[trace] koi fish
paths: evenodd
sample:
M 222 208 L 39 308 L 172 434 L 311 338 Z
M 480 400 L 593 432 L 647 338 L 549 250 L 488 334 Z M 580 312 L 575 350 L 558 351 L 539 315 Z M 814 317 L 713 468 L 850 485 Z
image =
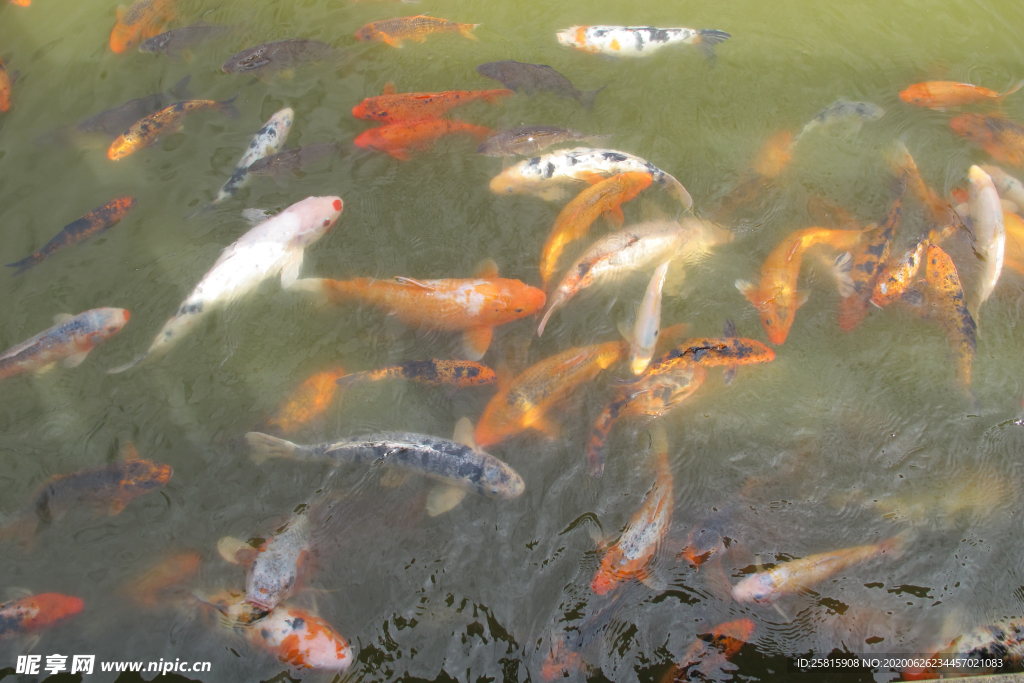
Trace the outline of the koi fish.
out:
M 999 116 L 982 116 L 974 114 L 964 114 L 951 119 L 950 126 L 957 134 L 979 145 L 996 160 L 1019 167 L 1024 166 L 1024 126 Z
M 327 371 L 315 374 L 302 383 L 289 397 L 264 423 L 265 427 L 279 430 L 283 433 L 291 433 L 323 414 L 332 403 L 338 386 L 338 380 L 345 375 L 345 369 L 338 367 Z
M 992 100 L 997 101 L 1015 92 L 1024 85 L 1024 81 L 1019 82 L 1008 90 L 1001 94 L 989 89 L 971 84 L 946 81 L 930 81 L 913 84 L 899 93 L 900 99 L 905 103 L 934 109 L 943 110 L 950 107 L 973 103 L 985 100 Z
M 1001 273 L 1005 251 L 1006 235 L 1002 207 L 999 195 L 991 178 L 977 166 L 972 165 L 969 170 L 969 209 L 974 235 L 974 251 L 983 264 L 976 290 L 972 294 L 968 307 L 973 319 L 977 322 L 980 307 L 987 299 L 995 288 Z
M 889 305 L 899 300 L 909 289 L 916 280 L 917 274 L 924 259 L 926 250 L 930 243 L 929 239 L 922 239 L 908 249 L 901 258 L 895 261 L 890 260 L 883 266 L 870 298 L 871 302 L 877 306 L 882 307 Z
M 796 312 L 808 299 L 810 292 L 797 289 L 797 282 L 804 252 L 810 247 L 819 244 L 827 244 L 839 250 L 849 250 L 859 243 L 863 232 L 856 230 L 835 230 L 813 227 L 794 232 L 769 254 L 762 267 L 761 280 L 758 285 L 742 280 L 734 282 L 737 288 L 759 312 L 761 320 L 771 342 L 777 345 L 784 343 L 795 318 Z
M 7 112 L 11 106 L 10 92 L 11 94 L 12 79 L 7 70 L 2 59 L 0 59 L 0 112 Z
M 264 280 L 280 273 L 282 287 L 287 288 L 297 280 L 306 247 L 320 239 L 342 214 L 343 202 L 339 197 L 307 197 L 253 228 L 224 250 L 216 262 L 164 326 L 147 351 L 128 364 L 108 371 L 114 373 L 125 371 L 150 356 L 162 356 L 206 314 L 244 296 L 253 290 Z
M 634 514 L 618 539 L 602 556 L 601 563 L 591 583 L 591 589 L 598 595 L 604 595 L 623 582 L 635 577 L 647 585 L 655 584 L 650 566 L 664 538 L 669 530 L 674 502 L 673 491 L 673 478 L 668 459 L 668 442 L 663 430 L 658 429 L 652 433 L 652 444 L 656 470 L 656 480 L 640 507 Z
M 771 348 L 756 340 L 731 336 L 713 338 L 699 338 L 689 339 L 665 354 L 652 364 L 645 375 L 632 383 L 642 383 L 645 379 L 673 372 L 678 368 L 692 364 L 697 364 L 707 367 L 724 366 L 728 367 L 769 362 L 775 359 L 775 353 Z
M 1004 258 L 1004 265 L 1014 270 L 1019 274 L 1024 275 L 1024 220 L 1017 214 L 1004 211 L 1003 215 L 1004 225 L 1007 234 L 1006 251 Z
M 166 485 L 173 473 L 171 466 L 139 458 L 135 446 L 129 443 L 123 449 L 122 459 L 101 468 L 86 469 L 73 473 L 52 476 L 43 483 L 35 494 L 28 510 L 0 532 L 0 536 L 14 536 L 27 543 L 35 533 L 40 522 L 50 524 L 62 519 L 76 503 L 89 504 L 98 514 L 117 515 L 135 498 Z
M 128 8 L 118 7 L 116 14 L 117 22 L 111 33 L 110 40 L 110 49 L 115 53 L 122 53 L 137 44 L 141 41 L 158 35 L 166 23 L 174 19 L 177 15 L 175 8 L 175 0 L 135 0 Z
M 905 535 L 899 535 L 877 544 L 860 546 L 812 555 L 780 564 L 771 569 L 749 575 L 732 588 L 732 597 L 738 602 L 772 603 L 784 595 L 793 593 L 822 581 L 838 572 L 880 556 L 900 557 L 905 544 Z
M 742 493 L 728 500 L 723 504 L 716 505 L 708 515 L 696 523 L 688 533 L 684 547 L 677 557 L 684 559 L 693 567 L 698 568 L 712 558 L 726 552 L 728 538 L 724 535 L 728 526 L 733 523 L 733 517 L 742 500 Z
M 697 30 L 686 28 L 664 28 L 596 25 L 598 26 L 574 26 L 557 32 L 556 36 L 560 44 L 587 52 L 626 57 L 640 57 L 649 55 L 667 45 L 681 43 L 696 45 L 708 60 L 714 60 L 714 47 L 732 36 L 724 31 L 709 29 Z
M 976 339 L 977 329 L 975 321 L 966 304 L 955 265 L 949 255 L 935 244 L 929 244 L 926 253 L 926 279 L 928 288 L 929 302 L 946 334 L 956 359 L 956 373 L 963 387 L 969 387 L 971 379 L 971 368 L 976 351 Z
M 119 332 L 130 318 L 129 310 L 113 308 L 100 308 L 83 312 L 73 317 L 66 315 L 55 316 L 57 324 L 20 344 L 0 354 L 0 380 L 23 373 L 44 371 L 59 361 L 66 367 L 75 367 L 81 363 L 91 350 Z
M 883 221 L 876 227 L 865 231 L 860 244 L 851 252 L 852 264 L 849 273 L 849 283 L 844 279 L 844 291 L 840 292 L 841 298 L 839 306 L 838 321 L 839 328 L 845 332 L 850 332 L 862 322 L 868 313 L 867 304 L 873 292 L 888 258 L 893 238 L 902 214 L 902 201 L 907 185 L 907 175 L 903 174 L 896 182 L 895 196 Z M 847 287 L 852 282 L 852 288 Z
M 423 118 L 412 120 L 404 120 L 368 129 L 356 137 L 353 142 L 357 147 L 385 152 L 400 160 L 407 160 L 411 158 L 410 152 L 430 149 L 436 140 L 442 136 L 460 133 L 471 135 L 481 141 L 488 137 L 493 131 L 485 127 L 469 124 L 462 121 L 443 118 Z
M 476 427 L 474 440 L 483 448 L 489 447 L 530 428 L 538 430 L 553 438 L 557 438 L 560 429 L 545 416 L 547 412 L 570 395 L 580 386 L 593 379 L 602 371 L 623 357 L 629 349 L 624 342 L 608 342 L 589 346 L 569 349 L 536 363 L 502 387 L 488 403 Z
M 501 99 L 514 94 L 512 90 L 499 89 L 495 90 L 404 93 L 397 93 L 393 83 L 387 83 L 384 88 L 384 95 L 367 98 L 353 108 L 352 113 L 355 118 L 379 121 L 385 123 L 394 123 L 399 121 L 438 117 L 442 116 L 455 107 L 481 100 L 494 104 L 500 103 Z
M 145 97 L 132 99 L 119 106 L 93 116 L 77 125 L 76 130 L 84 133 L 95 134 L 102 133 L 112 137 L 116 137 L 137 122 L 151 114 L 168 106 L 177 99 L 189 99 L 190 95 L 187 87 L 190 81 L 191 76 L 185 76 L 166 93 L 155 93 Z
M 277 153 L 284 144 L 289 134 L 294 118 L 294 111 L 290 108 L 286 108 L 277 112 L 264 124 L 251 141 L 245 153 L 236 166 L 231 176 L 219 192 L 212 204 L 216 204 L 234 196 L 237 192 L 249 179 L 249 168 L 255 162 Z
M 793 139 L 792 145 L 796 145 L 803 136 L 816 128 L 832 126 L 839 123 L 845 123 L 852 126 L 854 132 L 859 131 L 865 121 L 872 121 L 880 119 L 885 113 L 884 109 L 870 102 L 849 101 L 845 99 L 840 99 L 818 112 L 803 128 L 799 134 Z
M 1011 201 L 1017 205 L 1018 209 L 1024 210 L 1024 183 L 997 167 L 989 165 L 979 166 L 990 178 L 994 184 L 1001 199 L 1006 199 Z
M 908 184 L 912 192 L 928 211 L 933 222 L 943 224 L 949 223 L 954 217 L 954 213 L 947 201 L 924 182 L 913 158 L 902 141 L 898 141 L 889 156 L 890 164 L 897 174 L 906 174 Z
M 544 305 L 545 296 L 542 291 L 516 280 L 499 278 L 496 265 L 491 262 L 480 270 L 476 279 L 448 279 L 419 281 L 404 277 L 391 280 L 378 280 L 371 278 L 358 278 L 348 281 L 306 278 L 295 283 L 294 288 L 317 293 L 337 302 L 360 301 L 382 308 L 407 324 L 438 330 L 463 330 L 463 354 L 470 360 L 479 360 L 488 349 L 493 335 L 493 328 L 533 314 Z
M 267 611 L 276 609 L 278 605 L 292 595 L 301 577 L 312 546 L 312 525 L 306 513 L 300 512 L 291 519 L 284 530 L 261 545 L 248 569 L 246 584 L 246 601 L 259 609 Z
M 119 592 L 131 598 L 134 603 L 144 608 L 156 608 L 174 590 L 180 590 L 180 586 L 198 571 L 201 561 L 199 554 L 190 551 L 175 554 L 160 561 L 136 579 L 125 585 Z
M 692 209 L 692 198 L 678 180 L 645 160 L 623 152 L 581 147 L 568 150 L 561 150 L 520 162 L 504 171 L 490 181 L 490 190 L 497 194 L 533 194 L 552 201 L 563 198 L 566 194 L 563 185 L 578 182 L 592 184 L 612 175 L 634 171 L 650 173 L 654 182 L 675 192 L 685 209 Z
M 538 327 L 538 336 L 541 336 L 551 315 L 584 289 L 598 283 L 613 281 L 629 273 L 678 256 L 684 262 L 692 261 L 704 255 L 710 247 L 732 238 L 732 234 L 710 222 L 685 217 L 682 222 L 656 221 L 638 224 L 604 237 L 592 245 L 571 267 L 554 292 L 548 307 Z
M 162 54 L 173 60 L 178 60 L 188 51 L 202 44 L 221 38 L 234 31 L 235 27 L 220 25 L 215 25 L 200 21 L 196 24 L 162 33 L 141 43 L 139 47 L 139 52 L 153 54 Z
M 581 91 L 575 88 L 569 79 L 549 65 L 523 63 L 513 60 L 502 60 L 481 64 L 476 69 L 477 73 L 487 78 L 498 81 L 514 92 L 523 93 L 531 97 L 538 92 L 550 92 L 560 97 L 574 99 L 587 109 L 592 107 L 595 97 L 604 87 L 590 91 Z
M 639 376 L 644 373 L 652 360 L 660 329 L 662 293 L 668 267 L 672 261 L 666 261 L 657 268 L 652 276 L 638 311 L 636 319 L 630 339 L 630 368 L 635 376 Z
M 299 148 L 287 149 L 254 162 L 248 167 L 248 174 L 254 176 L 271 176 L 278 184 L 287 173 L 298 174 L 311 164 L 322 158 L 335 155 L 342 149 L 338 143 L 320 143 Z
M 16 6 L 25 7 L 31 6 L 31 0 L 8 0 L 9 3 Z
M 943 661 L 942 677 L 958 677 L 962 675 L 979 675 L 1004 671 L 1016 671 L 1024 660 L 1024 622 L 1018 619 L 1006 619 L 995 623 L 979 626 L 954 638 L 947 647 L 940 650 L 929 660 Z M 940 675 L 908 677 L 904 670 L 904 680 L 920 680 L 924 678 L 939 678 Z
M 136 122 L 113 141 L 108 150 L 108 159 L 119 160 L 140 149 L 154 145 L 161 136 L 179 131 L 183 126 L 184 117 L 191 112 L 206 109 L 212 109 L 232 118 L 238 117 L 238 110 L 232 105 L 237 96 L 222 102 L 206 100 L 192 100 L 176 103 L 144 118 Z
M 43 593 L 24 597 L 0 604 L 0 639 L 9 638 L 38 632 L 51 628 L 57 624 L 78 614 L 84 608 L 84 602 L 79 598 L 56 593 Z
M 283 605 L 245 630 L 248 640 L 255 646 L 277 656 L 280 661 L 300 669 L 309 669 L 341 673 L 347 670 L 353 661 L 353 653 L 347 641 L 325 620 L 307 611 L 294 606 Z
M 291 39 L 264 44 L 246 49 L 230 57 L 222 66 L 223 73 L 251 73 L 261 77 L 277 71 L 285 70 L 300 64 L 322 61 L 334 55 L 335 51 L 331 46 L 320 41 L 305 39 Z
M 59 233 L 40 249 L 20 261 L 8 264 L 7 267 L 16 268 L 15 276 L 35 266 L 60 249 L 77 244 L 105 231 L 119 223 L 134 206 L 137 201 L 134 197 L 127 196 L 114 199 L 64 227 Z
M 477 153 L 488 156 L 532 156 L 553 145 L 566 142 L 595 141 L 609 137 L 602 135 L 588 135 L 577 131 L 550 126 L 524 126 L 495 133 L 477 147 Z
M 402 47 L 405 39 L 421 42 L 425 41 L 427 35 L 435 33 L 452 33 L 457 32 L 474 41 L 479 39 L 471 32 L 480 24 L 461 24 L 444 19 L 421 15 L 410 17 L 402 17 L 378 21 L 369 23 L 356 31 L 355 36 L 357 40 L 366 42 L 375 41 L 385 42 L 393 47 Z
M 679 660 L 674 663 L 661 679 L 660 683 L 674 683 L 678 681 L 695 680 L 701 671 L 703 679 L 713 679 L 714 670 L 721 670 L 721 665 L 737 653 L 749 641 L 755 630 L 755 623 L 746 617 L 712 627 L 707 633 L 701 634 L 687 649 Z
M 625 218 L 620 205 L 633 199 L 653 182 L 652 174 L 643 172 L 629 172 L 616 175 L 598 182 L 585 189 L 561 210 L 542 250 L 540 271 L 545 291 L 557 266 L 558 259 L 567 244 L 586 236 L 593 222 L 603 214 L 619 229 Z
M 766 142 L 752 162 L 751 167 L 753 171 L 764 178 L 773 179 L 780 175 L 792 159 L 793 133 L 787 129 L 775 134 Z
M 391 378 L 401 378 L 432 386 L 448 385 L 460 388 L 494 383 L 497 374 L 490 368 L 474 361 L 429 359 L 425 360 L 408 361 L 397 365 L 374 370 L 354 373 L 338 378 L 337 384 L 344 387 L 350 387 L 361 382 L 376 381 Z

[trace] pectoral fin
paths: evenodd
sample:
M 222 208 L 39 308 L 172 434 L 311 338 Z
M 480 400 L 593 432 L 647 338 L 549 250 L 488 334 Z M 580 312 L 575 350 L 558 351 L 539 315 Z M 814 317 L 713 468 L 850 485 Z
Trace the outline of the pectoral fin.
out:
M 487 279 L 492 278 L 497 278 L 499 275 L 499 270 L 495 261 L 488 257 L 479 263 L 474 273 L 474 277 Z
M 797 309 L 804 305 L 808 300 L 811 292 L 808 290 L 798 290 L 796 293 L 794 308 Z
M 411 472 L 404 470 L 400 470 L 392 467 L 384 470 L 380 480 L 381 485 L 387 488 L 396 488 L 407 482 L 412 476 Z
M 605 214 L 607 218 L 613 225 L 617 229 L 621 228 L 625 220 L 624 213 L 621 206 L 615 206 L 607 211 Z
M 59 313 L 53 316 L 53 320 L 55 324 L 62 324 L 73 319 L 73 315 L 66 313 Z
M 763 305 L 757 286 L 748 281 L 737 279 L 734 283 L 736 287 L 750 303 L 760 310 Z
M 281 286 L 285 289 L 289 288 L 297 281 L 303 261 L 304 253 L 304 249 L 295 249 L 289 256 L 282 269 L 281 274 Z
M 140 458 L 136 448 L 132 442 L 126 442 L 121 450 L 121 458 L 125 461 L 131 461 L 140 460 Z
M 479 361 L 485 354 L 492 340 L 493 334 L 493 328 L 481 326 L 467 328 L 463 334 L 463 354 L 468 360 Z
M 544 416 L 542 416 L 528 426 L 541 432 L 552 439 L 558 439 L 561 431 L 561 426 L 557 423 Z
M 88 355 L 89 351 L 84 351 L 82 352 L 76 353 L 66 357 L 60 362 L 65 368 L 71 368 L 76 367 L 82 363 Z
M 440 486 L 433 489 L 429 492 L 426 504 L 426 509 L 429 516 L 434 517 L 444 513 L 456 507 L 463 499 L 467 495 L 468 491 L 462 488 L 447 486 Z
M 218 552 L 223 559 L 232 564 L 249 565 L 256 556 L 257 550 L 241 539 L 229 536 L 225 536 L 218 540 L 217 545 Z
M 467 417 L 462 417 L 457 423 L 455 427 L 452 440 L 475 450 L 478 448 L 475 440 L 474 425 Z

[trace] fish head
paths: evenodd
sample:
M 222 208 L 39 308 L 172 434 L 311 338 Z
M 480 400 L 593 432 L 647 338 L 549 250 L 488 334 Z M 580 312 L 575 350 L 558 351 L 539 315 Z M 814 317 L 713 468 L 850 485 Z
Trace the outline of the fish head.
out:
M 119 54 L 124 52 L 135 45 L 139 37 L 139 26 L 135 25 L 129 26 L 124 24 L 119 21 L 115 26 L 111 34 L 109 43 L 111 50 L 115 53 Z
M 578 48 L 582 48 L 586 43 L 585 31 L 587 27 L 581 26 L 574 26 L 557 32 L 556 36 L 560 44 L 567 47 Z
M 364 100 L 351 109 L 353 117 L 361 119 L 366 119 L 370 118 L 372 110 L 367 100 Z
M 616 566 L 626 563 L 626 559 L 617 545 L 611 547 L 605 554 L 597 571 L 591 583 L 591 588 L 596 595 L 605 595 L 624 579 L 624 575 Z
M 358 40 L 364 42 L 370 42 L 378 39 L 378 36 L 382 35 L 382 32 L 378 31 L 372 24 L 367 24 L 355 32 L 354 37 Z
M 515 320 L 532 314 L 543 308 L 546 302 L 546 294 L 541 290 L 517 280 L 512 280 L 508 290 L 506 312 L 514 316 Z
M 974 114 L 964 114 L 950 119 L 950 126 L 952 130 L 962 137 L 981 143 L 992 142 L 994 137 L 984 117 Z
M 483 479 L 489 483 L 483 492 L 488 496 L 507 500 L 517 498 L 525 491 L 525 483 L 520 475 L 509 467 L 498 464 L 490 464 L 484 467 Z
M 91 348 L 119 333 L 127 323 L 130 318 L 130 313 L 127 309 L 109 308 L 102 308 L 91 311 L 92 317 L 89 325 L 93 331 L 88 334 L 88 347 Z
M 919 83 L 910 86 L 899 93 L 900 99 L 905 103 L 910 104 L 923 105 L 928 101 L 930 93 L 926 83 Z
M 521 162 L 503 171 L 503 172 L 490 181 L 490 188 L 493 193 L 498 194 L 531 194 L 536 191 L 537 185 L 535 180 L 523 174 L 522 169 L 527 162 Z
M 996 194 L 996 189 L 992 179 L 986 172 L 976 165 L 972 165 L 969 170 L 968 177 L 968 191 L 969 201 L 975 202 L 979 199 L 982 192 L 989 189 Z
M 305 247 L 320 239 L 340 217 L 343 209 L 343 200 L 335 195 L 326 197 L 310 197 L 292 206 L 288 210 L 295 210 L 299 217 L 299 227 L 296 231 L 293 238 L 293 245 Z
M 146 53 L 155 54 L 166 50 L 173 37 L 171 33 L 167 32 L 142 42 L 139 46 L 139 52 Z
M 119 497 L 126 502 L 145 493 L 161 487 L 167 484 L 173 474 L 173 469 L 168 465 L 147 460 L 133 459 L 122 463 L 122 472 L 119 487 Z
M 770 574 L 766 572 L 759 572 L 745 578 L 733 587 L 732 592 L 733 599 L 739 602 L 754 602 L 763 604 L 771 602 L 775 592 L 774 582 Z

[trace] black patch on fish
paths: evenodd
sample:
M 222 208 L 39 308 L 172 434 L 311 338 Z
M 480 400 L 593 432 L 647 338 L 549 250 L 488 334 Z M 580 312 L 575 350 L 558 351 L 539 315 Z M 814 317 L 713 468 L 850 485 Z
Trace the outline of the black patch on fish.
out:
M 667 29 L 652 28 L 648 29 L 650 33 L 650 42 L 665 43 L 669 41 L 672 35 Z
M 628 157 L 620 153 L 614 152 L 605 152 L 601 154 L 602 158 L 608 161 L 619 163 L 627 161 Z
M 179 311 L 178 315 L 197 314 L 203 311 L 203 302 L 198 302 L 196 303 L 187 305 L 183 305 Z
M 544 172 L 544 178 L 550 178 L 554 175 L 555 168 L 554 163 L 548 162 Z
M 415 379 L 420 379 L 428 381 L 437 381 L 438 377 L 438 373 L 436 364 L 434 360 L 420 360 L 418 361 L 411 361 L 401 364 L 402 373 L 404 377 Z

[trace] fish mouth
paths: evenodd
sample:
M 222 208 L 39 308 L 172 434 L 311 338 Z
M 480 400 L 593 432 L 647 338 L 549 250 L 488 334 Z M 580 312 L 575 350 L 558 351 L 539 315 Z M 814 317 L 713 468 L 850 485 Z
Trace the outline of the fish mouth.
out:
M 272 610 L 274 606 L 259 597 L 246 595 L 245 603 L 246 602 L 263 611 L 268 612 Z

